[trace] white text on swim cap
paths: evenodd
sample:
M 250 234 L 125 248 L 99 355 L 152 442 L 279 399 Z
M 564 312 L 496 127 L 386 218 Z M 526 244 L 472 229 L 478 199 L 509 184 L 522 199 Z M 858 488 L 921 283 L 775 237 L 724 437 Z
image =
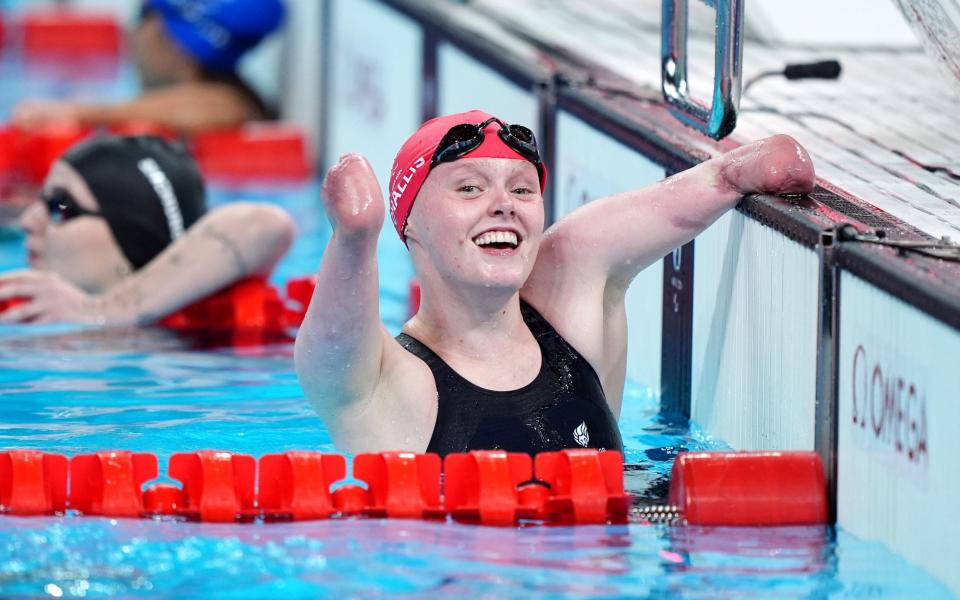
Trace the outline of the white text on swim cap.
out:
M 402 183 L 397 183 L 394 187 L 391 193 L 390 207 L 391 212 L 395 212 L 400 198 L 406 189 L 408 184 L 413 178 L 416 173 L 425 163 L 425 158 L 421 156 L 408 168 L 407 172 L 402 178 Z
M 171 183 L 156 161 L 152 158 L 143 158 L 137 164 L 138 168 L 144 175 L 153 188 L 160 201 L 169 227 L 171 239 L 177 239 L 184 233 L 183 220 L 178 201 Z
M 224 48 L 231 43 L 231 34 L 226 28 L 207 17 L 206 13 L 213 8 L 207 3 L 198 3 L 194 0 L 171 0 L 170 5 L 179 12 L 180 16 L 193 25 L 197 33 L 216 48 Z

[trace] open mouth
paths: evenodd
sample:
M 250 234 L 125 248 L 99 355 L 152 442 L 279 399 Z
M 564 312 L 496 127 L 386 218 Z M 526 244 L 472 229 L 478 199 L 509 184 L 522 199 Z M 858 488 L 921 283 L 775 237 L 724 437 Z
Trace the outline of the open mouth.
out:
M 488 231 L 474 238 L 474 242 L 481 248 L 497 250 L 509 250 L 516 249 L 519 245 L 520 241 L 520 237 L 515 231 L 502 230 L 497 231 Z

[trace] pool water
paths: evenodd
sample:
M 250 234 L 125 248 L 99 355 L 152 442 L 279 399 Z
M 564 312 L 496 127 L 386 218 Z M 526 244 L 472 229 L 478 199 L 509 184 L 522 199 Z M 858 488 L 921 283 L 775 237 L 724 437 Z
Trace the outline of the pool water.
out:
M 507 597 L 860 597 L 948 597 L 946 589 L 878 544 L 863 542 L 825 527 L 767 528 L 707 528 L 631 525 L 619 526 L 496 528 L 408 521 L 360 520 L 231 525 L 97 518 L 1 518 L 0 523 L 0 595 L 68 596 L 210 594 L 245 597 L 341 595 L 363 597 L 401 593 Z M 0 447 L 27 447 L 72 454 L 111 448 L 155 452 L 163 463 L 172 452 L 216 447 L 256 455 L 290 449 L 335 450 L 323 426 L 303 397 L 292 366 L 292 344 L 239 348 L 195 348 L 192 341 L 161 330 L 112 333 L 71 326 L 7 326 L 0 328 L 0 391 L 4 404 L 0 426 Z M 682 421 L 659 416 L 657 399 L 644 387 L 629 381 L 621 423 L 628 461 L 627 484 L 639 502 L 662 502 L 672 458 L 681 449 L 723 448 Z M 276 190 L 268 196 L 295 214 L 301 230 L 294 248 L 276 270 L 277 283 L 312 270 L 330 231 L 319 209 L 316 183 Z M 398 329 L 406 309 L 404 292 L 410 269 L 396 247 L 384 243 L 380 260 L 397 266 L 383 269 L 383 312 L 390 329 Z M 0 269 L 23 266 L 22 238 L 10 232 L 0 243 Z M 264 191 L 213 189 L 212 205 L 238 197 L 266 197 Z
M 444 596 L 508 598 L 628 597 L 633 598 L 949 598 L 947 589 L 879 544 L 863 541 L 829 527 L 738 528 L 629 525 L 603 526 L 499 528 L 413 521 L 357 519 L 295 523 L 205 524 L 170 521 L 65 517 L 21 518 L 0 516 L 0 596 L 62 597 L 139 596 L 311 597 Z M 240 348 L 198 346 L 194 341 L 162 330 L 102 331 L 73 326 L 0 326 L 0 448 L 34 448 L 70 454 L 116 449 L 155 452 L 164 464 L 172 452 L 214 448 L 258 455 L 292 449 L 334 451 L 329 435 L 304 399 L 292 366 L 292 343 Z M 627 462 L 626 484 L 638 503 L 662 502 L 672 459 L 679 450 L 724 448 L 689 423 L 659 414 L 658 398 L 642 385 L 628 381 L 621 422 Z M 238 189 L 211 185 L 211 206 L 239 198 L 273 201 L 291 211 L 300 229 L 295 245 L 272 276 L 276 283 L 314 271 L 331 232 L 320 208 L 318 183 L 261 185 Z M 405 316 L 407 283 L 412 272 L 402 248 L 388 229 L 381 245 L 382 311 L 387 328 L 397 333 Z M 25 267 L 22 237 L 10 228 L 0 233 L 0 270 Z M 25 90 L 48 89 L 43 71 L 29 70 L 29 77 L 40 80 L 0 97 L 4 109 Z M 18 62 L 0 59 L 0 76 L 8 80 Z

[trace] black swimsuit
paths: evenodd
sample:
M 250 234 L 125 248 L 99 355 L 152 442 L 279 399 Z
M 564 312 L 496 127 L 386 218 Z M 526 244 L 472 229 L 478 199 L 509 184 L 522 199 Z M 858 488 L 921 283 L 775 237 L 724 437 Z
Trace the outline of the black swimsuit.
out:
M 438 393 L 438 411 L 436 424 L 426 452 L 442 454 L 482 449 L 501 449 L 514 452 L 534 453 L 581 447 L 622 450 L 622 442 L 617 423 L 608 405 L 598 376 L 593 368 L 547 321 L 525 302 L 521 302 L 522 316 L 541 349 L 542 363 L 539 373 L 530 384 L 514 391 L 493 391 L 476 386 L 459 375 L 436 354 L 415 338 L 402 333 L 396 338 L 403 347 L 426 363 L 433 373 Z

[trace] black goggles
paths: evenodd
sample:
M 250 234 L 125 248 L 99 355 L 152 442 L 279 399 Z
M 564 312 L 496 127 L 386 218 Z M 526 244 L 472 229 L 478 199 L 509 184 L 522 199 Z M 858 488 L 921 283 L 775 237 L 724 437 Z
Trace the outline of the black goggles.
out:
M 103 216 L 99 211 L 93 211 L 80 206 L 76 200 L 68 191 L 63 188 L 54 188 L 48 192 L 44 192 L 42 199 L 46 204 L 52 221 L 62 223 L 80 216 Z
M 484 128 L 495 122 L 501 126 L 497 133 L 503 142 L 522 157 L 532 163 L 536 167 L 541 183 L 544 176 L 542 163 L 534 134 L 529 128 L 519 125 L 505 123 L 495 117 L 491 118 L 479 124 L 463 124 L 457 125 L 448 130 L 439 143 L 430 164 L 431 169 L 440 163 L 457 160 L 480 146 L 485 138 Z

